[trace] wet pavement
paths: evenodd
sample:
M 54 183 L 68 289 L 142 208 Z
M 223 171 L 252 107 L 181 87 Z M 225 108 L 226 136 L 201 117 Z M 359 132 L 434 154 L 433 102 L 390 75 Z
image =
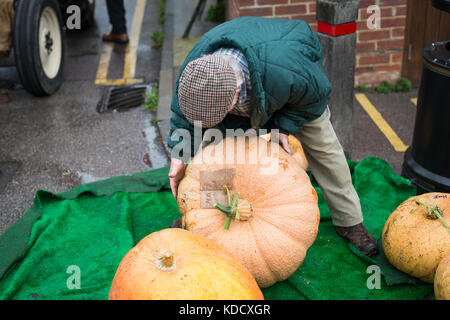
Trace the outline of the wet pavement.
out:
M 14 66 L 0 67 L 0 84 L 11 87 L 8 93 L 11 102 L 0 105 L 0 234 L 25 213 L 32 203 L 37 190 L 42 189 L 57 193 L 62 192 L 82 184 L 106 178 L 166 166 L 168 162 L 157 127 L 152 123 L 156 115 L 139 107 L 122 112 L 111 111 L 99 114 L 96 109 L 107 86 L 95 83 L 99 78 L 99 60 L 109 52 L 109 64 L 105 71 L 108 78 L 102 80 L 130 78 L 147 85 L 157 85 L 162 51 L 152 48 L 151 33 L 162 28 L 158 20 L 158 1 L 128 0 L 126 4 L 128 31 L 137 34 L 138 43 L 134 52 L 136 59 L 134 70 L 126 70 L 131 66 L 127 61 L 130 52 L 125 45 L 108 46 L 101 41 L 101 35 L 110 31 L 105 1 L 97 1 L 95 15 L 96 25 L 87 30 L 66 33 L 66 59 L 63 84 L 56 93 L 49 97 L 37 98 L 22 89 Z M 132 23 L 136 18 L 134 7 L 145 9 L 139 31 L 133 30 Z

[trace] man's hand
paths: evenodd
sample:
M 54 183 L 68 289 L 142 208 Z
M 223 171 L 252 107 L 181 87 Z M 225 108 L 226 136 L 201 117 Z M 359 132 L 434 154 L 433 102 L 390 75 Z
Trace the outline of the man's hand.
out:
M 279 143 L 287 153 L 290 153 L 291 151 L 288 138 L 288 135 L 282 133 L 278 133 L 278 141 Z M 272 141 L 275 140 L 272 132 L 271 134 L 271 139 Z
M 288 137 L 288 135 L 281 133 L 279 133 L 279 142 L 280 144 L 287 153 L 289 153 L 291 152 Z
M 168 175 L 169 177 L 171 189 L 175 199 L 177 199 L 177 195 L 178 187 L 179 183 L 184 176 L 186 165 L 182 160 L 174 158 L 172 158 L 169 173 Z

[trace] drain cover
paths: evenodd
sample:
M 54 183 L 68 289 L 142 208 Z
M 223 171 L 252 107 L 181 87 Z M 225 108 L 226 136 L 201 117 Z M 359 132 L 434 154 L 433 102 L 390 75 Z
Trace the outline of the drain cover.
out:
M 114 110 L 121 111 L 140 106 L 144 104 L 146 95 L 152 92 L 152 87 L 149 85 L 134 85 L 132 86 L 128 86 L 112 87 L 106 88 L 103 95 L 101 100 L 97 106 L 97 112 L 101 113 Z

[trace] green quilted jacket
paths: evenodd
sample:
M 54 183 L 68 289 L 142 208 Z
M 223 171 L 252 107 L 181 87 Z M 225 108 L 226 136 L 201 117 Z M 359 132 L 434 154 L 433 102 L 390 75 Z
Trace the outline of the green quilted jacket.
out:
M 180 75 L 189 62 L 214 51 L 220 47 L 234 47 L 240 49 L 247 59 L 252 87 L 252 93 L 249 110 L 251 118 L 228 114 L 224 120 L 216 127 L 223 132 L 227 129 L 277 129 L 281 132 L 295 134 L 299 132 L 304 124 L 319 117 L 326 108 L 331 88 L 330 84 L 323 70 L 320 43 L 316 35 L 305 21 L 280 19 L 251 17 L 240 17 L 217 26 L 205 34 L 188 54 L 180 70 Z M 171 105 L 172 115 L 170 123 L 171 127 L 168 140 L 168 146 L 172 148 L 179 143 L 190 143 L 193 151 L 193 140 L 172 139 L 172 134 L 175 129 L 187 129 L 193 138 L 194 127 L 190 124 L 181 111 L 177 98 L 179 75 L 175 85 L 175 91 Z

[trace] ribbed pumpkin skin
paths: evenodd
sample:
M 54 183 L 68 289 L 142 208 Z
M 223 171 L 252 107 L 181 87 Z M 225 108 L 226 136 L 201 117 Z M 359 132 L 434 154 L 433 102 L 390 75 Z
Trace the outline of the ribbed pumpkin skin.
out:
M 450 250 L 450 236 L 445 228 L 439 219 L 432 220 L 426 217 L 426 209 L 416 204 L 415 199 L 427 204 L 436 204 L 442 211 L 442 216 L 448 225 L 450 225 L 450 195 L 443 193 L 427 193 L 409 199 L 403 202 L 390 216 L 386 222 L 382 234 L 382 242 L 383 250 L 390 263 L 398 269 L 410 275 L 432 284 L 437 266 L 446 253 Z
M 240 260 L 251 272 L 260 287 L 268 287 L 276 282 L 284 280 L 294 273 L 302 263 L 308 249 L 313 243 L 317 235 L 320 216 L 316 194 L 306 173 L 297 161 L 280 147 L 277 152 L 265 157 L 260 157 L 259 161 L 266 161 L 278 169 L 270 174 L 263 174 L 263 170 L 270 165 L 249 164 L 247 156 L 244 164 L 209 164 L 201 163 L 198 154 L 188 166 L 184 178 L 180 183 L 178 191 L 178 204 L 183 217 L 183 226 L 190 231 L 217 241 Z M 253 211 L 251 218 L 245 221 L 232 220 L 229 230 L 224 230 L 225 214 L 216 209 L 201 209 L 200 172 L 220 170 L 225 168 L 233 168 L 234 172 L 231 185 L 232 192 L 251 203 Z M 213 150 L 221 150 L 244 138 L 225 138 L 215 146 L 208 146 L 203 150 L 208 154 Z M 253 150 L 258 143 L 273 144 L 257 137 L 250 137 L 246 145 L 246 150 Z
M 309 165 L 305 155 L 304 152 L 303 148 L 300 141 L 294 136 L 289 134 L 288 139 L 291 150 L 290 154 L 295 160 L 299 162 L 300 166 L 305 170 L 307 170 Z M 271 133 L 265 135 L 259 137 L 266 139 L 266 140 L 270 140 Z
M 437 300 L 450 300 L 450 250 L 439 264 L 435 274 L 434 283 L 434 292 Z
M 109 294 L 109 300 L 223 300 L 262 300 L 264 297 L 255 280 L 250 273 L 238 260 L 216 243 L 185 230 L 174 228 L 155 232 L 144 238 L 132 249 L 125 255 L 116 272 Z M 158 265 L 158 257 L 166 252 L 170 252 L 173 256 L 173 269 L 163 271 Z

